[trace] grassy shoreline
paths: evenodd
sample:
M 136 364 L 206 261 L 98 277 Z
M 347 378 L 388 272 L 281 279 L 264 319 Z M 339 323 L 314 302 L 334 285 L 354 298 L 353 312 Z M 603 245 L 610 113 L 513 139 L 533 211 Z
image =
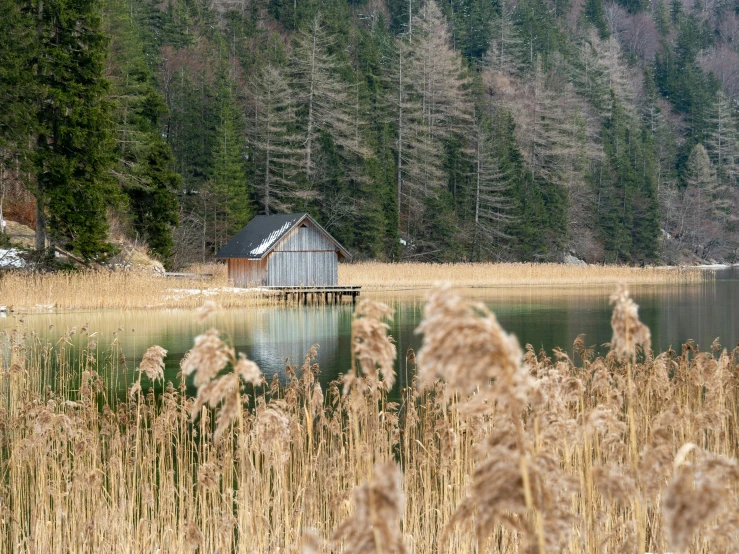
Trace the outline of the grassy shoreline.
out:
M 340 264 L 339 269 L 339 281 L 343 284 L 361 285 L 364 290 L 389 290 L 406 288 L 429 289 L 443 282 L 450 282 L 454 287 L 481 288 L 532 286 L 610 285 L 625 283 L 629 285 L 698 282 L 711 277 L 710 273 L 698 268 L 656 266 L 643 268 L 609 265 L 605 266 L 595 265 L 582 266 L 550 263 L 470 263 L 447 264 L 363 262 L 356 264 Z
M 209 280 L 173 280 L 154 273 L 126 271 L 114 272 L 94 271 L 75 273 L 33 274 L 14 272 L 4 274 L 0 279 L 0 305 L 20 311 L 107 309 L 196 308 L 205 300 L 213 300 L 223 307 L 248 307 L 268 304 L 274 300 L 266 298 L 257 290 L 237 289 L 228 281 L 225 264 L 205 264 L 190 268 L 190 272 L 211 275 Z M 429 289 L 444 281 L 457 288 L 480 288 L 538 286 L 612 285 L 623 282 L 630 285 L 686 283 L 698 282 L 712 278 L 712 272 L 700 269 L 656 267 L 638 268 L 619 266 L 576 266 L 557 264 L 527 264 L 519 263 L 497 264 L 444 264 L 363 262 L 354 264 L 339 264 L 339 284 L 361 285 L 364 292 L 373 292 Z

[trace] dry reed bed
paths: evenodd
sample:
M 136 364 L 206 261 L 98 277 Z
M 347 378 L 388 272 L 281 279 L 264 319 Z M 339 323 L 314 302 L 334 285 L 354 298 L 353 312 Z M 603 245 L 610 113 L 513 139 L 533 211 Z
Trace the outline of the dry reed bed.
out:
M 366 300 L 359 305 L 352 329 L 353 371 L 322 391 L 311 351 L 301 368 L 288 368 L 289 384 L 263 384 L 258 367 L 224 343 L 215 329 L 199 336 L 180 367 L 197 388 L 194 398 L 184 388 L 162 383 L 163 349 L 150 347 L 135 373 L 125 367 L 118 338 L 102 346 L 91 333 L 84 348 L 76 350 L 69 339 L 45 345 L 32 330 L 20 329 L 4 334 L 0 407 L 0 551 L 29 553 L 342 552 L 357 554 L 502 552 L 506 553 L 733 552 L 739 536 L 737 401 L 739 397 L 739 348 L 730 352 L 715 344 L 705 353 L 689 342 L 680 352 L 650 353 L 648 332 L 624 288 L 614 294 L 612 352 L 596 360 L 580 336 L 570 353 L 556 349 L 552 358 L 519 346 L 486 309 L 442 289 L 432 293 L 424 313 L 422 351 L 402 353 L 404 366 L 417 367 L 418 385 L 401 391 L 402 403 L 388 403 L 386 390 L 393 385 L 395 349 L 384 322 L 392 313 L 386 305 Z M 125 372 L 132 386 L 124 399 L 108 395 L 108 381 Z M 216 306 L 207 303 L 198 314 L 205 320 Z
M 240 307 L 269 304 L 271 300 L 257 292 L 233 288 L 223 264 L 211 263 L 189 267 L 186 272 L 213 275 L 210 280 L 168 279 L 154 273 L 130 271 L 98 271 L 40 274 L 13 272 L 0 276 L 0 303 L 21 310 L 38 309 L 47 310 L 175 308 L 195 308 L 208 299 L 215 299 L 222 307 Z M 527 285 L 598 285 L 619 283 L 642 284 L 698 282 L 712 277 L 712 272 L 691 268 L 635 268 L 619 266 L 570 266 L 558 264 L 392 264 L 366 262 L 354 264 L 339 264 L 339 280 L 340 284 L 361 285 L 367 291 L 397 290 L 429 288 L 440 282 L 450 282 L 456 287 L 489 287 Z
M 339 265 L 339 281 L 343 284 L 361 285 L 367 290 L 418 288 L 430 288 L 442 282 L 450 282 L 456 287 L 485 287 L 542 285 L 546 286 L 567 285 L 613 285 L 624 282 L 630 284 L 654 284 L 688 282 L 698 282 L 712 277 L 713 273 L 698 268 L 652 267 L 640 268 L 614 265 L 606 266 L 595 265 L 581 266 L 559 264 L 509 263 L 462 263 L 452 264 L 363 262 L 363 263 Z
M 88 309 L 196 308 L 208 298 L 217 298 L 220 305 L 232 307 L 246 306 L 265 303 L 265 299 L 238 289 L 229 284 L 224 265 L 210 264 L 196 268 L 198 273 L 212 274 L 213 278 L 208 280 L 192 279 L 170 279 L 154 273 L 131 271 L 95 271 L 40 274 L 13 272 L 2 275 L 0 279 L 0 303 L 19 310 L 38 309 L 44 310 L 53 309 L 71 310 Z

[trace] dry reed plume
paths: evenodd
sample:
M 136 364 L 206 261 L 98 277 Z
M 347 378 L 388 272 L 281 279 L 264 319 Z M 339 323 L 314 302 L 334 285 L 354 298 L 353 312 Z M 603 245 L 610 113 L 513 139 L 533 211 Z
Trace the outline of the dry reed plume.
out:
M 382 320 L 392 318 L 393 310 L 386 304 L 366 299 L 361 301 L 356 310 L 354 319 L 352 323 L 352 342 L 354 359 L 363 374 L 367 376 L 374 387 L 378 382 L 378 371 L 383 376 L 382 384 L 388 391 L 392 388 L 396 378 L 394 366 L 397 353 L 391 337 L 387 333 L 389 325 Z
M 420 331 L 425 334 L 422 350 L 404 356 L 410 372 L 418 362 L 419 385 L 403 388 L 396 403 L 387 394 L 395 350 L 385 322 L 392 312 L 378 302 L 360 305 L 353 326 L 354 375 L 347 388 L 343 380 L 321 387 L 313 347 L 301 367 L 286 367 L 286 383 L 276 378 L 265 384 L 258 366 L 236 351 L 215 328 L 201 333 L 181 364 L 185 385 L 162 382 L 163 348 L 151 346 L 137 365 L 122 358 L 119 335 L 108 341 L 85 326 L 73 331 L 84 339 L 76 347 L 70 329 L 58 343 L 47 344 L 32 330 L 21 326 L 0 336 L 0 552 L 61 553 L 301 552 L 306 553 L 506 553 L 735 552 L 739 539 L 739 484 L 737 418 L 739 414 L 739 347 L 730 352 L 714 342 L 706 352 L 689 342 L 678 352 L 651 353 L 648 332 L 625 288 L 614 295 L 612 352 L 598 359 L 581 335 L 570 351 L 536 352 L 528 345 L 522 349 L 484 306 L 468 302 L 443 288 L 431 292 Z M 116 395 L 114 383 L 124 380 L 133 394 Z M 200 314 L 208 317 L 217 307 L 207 305 Z M 140 368 L 133 382 L 125 375 Z
M 164 376 L 164 358 L 168 351 L 159 346 L 155 345 L 146 350 L 142 358 L 139 369 L 140 372 L 144 372 L 150 380 L 154 381 L 159 380 L 163 380 Z
M 242 409 L 240 390 L 242 383 L 257 386 L 263 383 L 262 373 L 257 365 L 242 353 L 236 355 L 235 350 L 221 339 L 217 330 L 211 329 L 196 338 L 194 347 L 181 362 L 182 376 L 194 375 L 193 383 L 197 388 L 197 395 L 191 409 L 191 416 L 194 421 L 200 414 L 202 407 L 207 406 L 213 409 L 220 406 L 216 426 L 213 437 L 217 442 L 235 417 L 241 419 Z M 199 319 L 203 320 L 217 309 L 214 304 L 206 303 L 199 311 Z M 232 372 L 221 373 L 229 364 L 232 368 Z
M 333 542 L 344 545 L 346 550 L 355 554 L 405 554 L 406 549 L 402 532 L 399 524 L 403 514 L 405 501 L 402 489 L 402 474 L 394 462 L 377 463 L 371 482 L 356 487 L 352 493 L 354 513 L 338 526 L 332 536 Z

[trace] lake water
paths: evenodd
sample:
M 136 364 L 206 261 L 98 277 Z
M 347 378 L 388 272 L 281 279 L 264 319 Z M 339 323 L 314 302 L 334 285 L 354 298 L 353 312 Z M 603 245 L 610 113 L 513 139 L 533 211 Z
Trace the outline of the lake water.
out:
M 42 338 L 55 342 L 68 330 L 77 327 L 74 341 L 88 340 L 81 334 L 82 326 L 95 335 L 102 356 L 114 339 L 119 339 L 131 370 L 148 346 L 157 344 L 169 350 L 165 378 L 176 382 L 180 359 L 192 345 L 194 337 L 210 327 L 219 328 L 238 349 L 256 361 L 267 376 L 284 372 L 286 360 L 299 366 L 311 345 L 319 344 L 320 379 L 325 384 L 348 370 L 350 363 L 350 333 L 352 305 L 334 306 L 273 306 L 257 308 L 221 310 L 205 323 L 198 323 L 192 310 L 106 311 L 32 314 L 9 314 L 0 319 L 0 330 L 23 326 L 35 330 Z M 518 337 L 522 345 L 529 343 L 550 352 L 556 345 L 570 351 L 577 335 L 584 333 L 586 345 L 599 345 L 611 339 L 609 296 L 615 287 L 539 287 L 468 289 L 461 291 L 465 297 L 483 302 L 493 310 L 504 328 Z M 697 284 L 635 286 L 631 288 L 632 296 L 640 306 L 640 317 L 651 329 L 654 349 L 678 348 L 686 340 L 693 339 L 706 351 L 717 336 L 726 347 L 733 347 L 739 338 L 739 267 L 716 271 L 716 279 Z M 425 290 L 400 293 L 375 293 L 363 295 L 391 304 L 396 312 L 390 329 L 399 351 L 398 372 L 401 387 L 406 381 L 404 359 L 407 348 L 419 349 L 421 337 L 414 332 L 422 318 Z

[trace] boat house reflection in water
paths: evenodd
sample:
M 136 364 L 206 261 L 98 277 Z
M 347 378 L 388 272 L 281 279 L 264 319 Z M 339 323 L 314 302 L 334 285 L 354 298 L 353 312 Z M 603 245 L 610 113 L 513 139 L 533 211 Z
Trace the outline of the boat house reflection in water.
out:
M 340 321 L 341 317 L 351 318 L 350 307 L 327 306 L 307 308 L 295 307 L 273 308 L 262 310 L 254 324 L 249 326 L 249 345 L 250 357 L 257 363 L 269 379 L 276 371 L 283 382 L 286 376 L 285 369 L 286 364 L 300 367 L 313 344 L 319 344 L 318 356 L 315 361 L 329 372 L 336 371 L 340 356 L 339 345 Z

